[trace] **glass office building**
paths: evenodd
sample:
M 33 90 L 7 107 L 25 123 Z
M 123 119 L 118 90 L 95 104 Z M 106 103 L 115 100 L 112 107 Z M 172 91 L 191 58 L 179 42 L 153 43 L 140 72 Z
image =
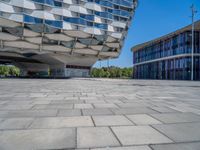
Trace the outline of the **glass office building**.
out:
M 169 80 L 167 79 L 174 80 L 190 80 L 192 72 L 192 36 L 191 32 L 192 26 L 190 25 L 167 35 L 151 41 L 138 45 L 132 48 L 133 53 L 134 73 L 133 77 L 137 79 L 164 79 Z M 194 43 L 194 65 L 193 69 L 194 73 L 194 80 L 200 80 L 200 21 L 195 22 Z
M 5 64 L 9 62 L 19 67 L 24 75 L 38 73 L 44 74 L 50 70 L 51 75 L 60 77 L 71 76 L 89 76 L 90 68 L 96 61 L 118 57 L 132 19 L 137 5 L 137 0 L 0 0 L 0 62 Z

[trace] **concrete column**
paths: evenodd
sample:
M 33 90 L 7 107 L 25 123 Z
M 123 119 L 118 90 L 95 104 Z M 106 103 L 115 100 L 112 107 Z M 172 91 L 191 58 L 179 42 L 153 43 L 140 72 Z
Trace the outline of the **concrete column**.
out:
M 66 77 L 65 74 L 65 68 L 66 68 L 64 64 L 58 64 L 56 65 L 50 65 L 50 76 L 53 77 Z

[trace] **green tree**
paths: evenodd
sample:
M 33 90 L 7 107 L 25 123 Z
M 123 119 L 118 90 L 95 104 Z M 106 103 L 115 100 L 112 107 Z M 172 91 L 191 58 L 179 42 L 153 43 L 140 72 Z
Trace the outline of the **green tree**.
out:
M 132 78 L 133 70 L 132 68 L 121 68 L 113 66 L 112 66 L 108 68 L 105 67 L 101 68 L 93 68 L 92 71 L 92 77 L 108 78 Z
M 1 67 L 0 65 L 0 75 L 6 76 L 9 75 L 9 68 L 6 66 L 2 65 Z
M 110 76 L 110 72 L 108 70 L 104 72 L 104 77 L 109 78 Z
M 14 76 L 19 76 L 20 74 L 20 72 L 19 68 L 15 67 L 16 66 L 13 66 L 9 67 L 9 75 Z
M 20 72 L 19 68 L 15 67 L 16 66 L 11 66 L 1 65 L 0 68 L 0 75 L 3 76 L 1 75 L 6 76 L 19 76 Z

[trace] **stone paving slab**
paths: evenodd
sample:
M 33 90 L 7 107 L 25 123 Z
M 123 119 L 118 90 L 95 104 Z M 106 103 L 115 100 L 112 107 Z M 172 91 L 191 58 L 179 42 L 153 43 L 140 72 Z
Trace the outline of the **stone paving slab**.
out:
M 84 109 L 82 110 L 83 114 L 83 115 L 88 116 L 88 115 L 92 116 L 97 115 L 113 115 L 113 112 L 110 110 L 106 108 L 99 108 L 97 109 Z
M 93 106 L 90 104 L 75 104 L 74 108 L 77 109 L 93 109 Z
M 166 106 L 151 106 L 150 108 L 161 113 L 175 113 L 179 111 L 177 111 L 172 109 Z
M 145 104 L 136 102 L 129 103 L 131 102 L 126 102 L 128 103 L 118 103 L 117 105 L 121 108 L 129 108 L 142 107 L 147 107 L 148 105 L 149 104 Z
M 32 118 L 8 118 L 10 119 L 5 119 L 4 121 L 0 123 L 0 130 L 17 129 L 24 129 L 28 128 L 28 126 L 32 123 L 34 119 Z
M 34 106 L 33 109 L 72 109 L 73 108 L 73 104 L 38 104 Z
M 12 106 L 17 105 L 28 105 L 26 106 L 30 105 L 31 108 L 34 104 L 32 104 L 36 101 L 32 100 L 16 100 L 10 101 L 12 100 L 8 100 L 4 102 L 6 102 L 6 105 L 3 106 L 10 105 L 14 105 Z
M 56 116 L 58 112 L 57 110 L 52 109 L 50 110 L 27 110 L 11 111 L 5 110 L 7 111 L 1 111 L 0 109 L 0 117 L 2 118 L 6 117 L 4 118 L 15 117 L 49 117 Z
M 15 105 L 17 104 L 13 105 L 15 104 L 4 104 L 6 105 L 1 105 L 0 108 L 0 110 L 24 110 L 31 109 L 33 106 L 33 104 L 21 104 Z
M 73 100 L 73 97 L 72 99 L 62 100 L 51 100 L 50 104 L 56 104 L 61 105 L 59 104 L 67 105 L 65 106 L 69 105 L 70 107 L 73 106 L 68 104 L 81 104 L 85 102 L 84 101 L 78 100 Z
M 81 110 L 79 109 L 61 109 L 59 110 L 58 111 L 57 117 L 58 116 L 68 117 L 75 116 L 81 116 Z
M 187 142 L 200 141 L 200 132 L 199 127 L 200 129 L 200 123 L 180 123 L 178 124 L 173 124 L 157 125 L 151 125 L 154 127 L 158 130 L 166 135 L 172 139 L 176 142 Z
M 150 147 L 146 146 L 132 146 L 128 147 L 112 147 L 102 148 L 90 149 L 93 150 L 151 150 Z
M 106 115 L 108 116 L 94 116 L 92 117 L 96 126 L 119 126 L 128 125 L 132 125 L 134 124 L 125 117 L 126 116 L 114 115 L 116 116 L 112 115 L 113 116 Z
M 89 128 L 78 128 L 77 131 L 77 147 L 80 148 L 89 148 L 102 147 L 119 146 L 120 146 L 120 144 L 115 137 L 111 131 L 108 127 L 91 127 Z
M 16 130 L 4 131 L 0 131 L 0 149 L 3 150 L 19 150 L 46 149 L 56 149 L 71 148 L 75 148 L 75 129 L 71 128 L 67 128 L 69 129 L 50 129 L 30 130 Z
M 118 106 L 113 103 L 108 103 L 104 104 L 93 104 L 95 108 L 118 108 Z
M 59 128 L 76 127 L 81 127 L 94 126 L 94 125 L 92 121 L 91 117 L 87 116 L 79 116 L 75 117 L 56 117 L 42 118 L 38 118 L 34 120 L 32 124 L 31 124 L 29 128 L 36 129 L 54 128 Z
M 6 119 L 1 118 L 3 119 L 0 118 L 0 122 L 4 121 Z
M 127 115 L 128 118 L 133 122 L 138 125 L 143 125 L 158 124 L 162 124 L 162 122 L 158 121 L 160 120 L 155 119 L 150 116 L 146 114 L 139 114 L 135 115 Z
M 192 113 L 167 113 L 163 114 L 152 114 L 150 115 L 165 123 L 177 123 L 192 122 L 200 122 L 200 116 Z
M 96 100 L 90 99 L 85 99 L 85 101 L 84 99 L 85 103 L 89 103 L 98 104 L 104 104 L 107 103 L 103 100 L 98 100 L 94 99 Z M 88 98 L 87 96 L 86 98 Z
M 125 126 L 123 127 L 112 127 L 113 132 L 114 132 L 120 141 L 123 145 L 143 145 L 148 144 L 165 143 L 171 143 L 172 141 L 168 138 L 160 133 L 154 129 L 148 126 Z
M 152 145 L 150 146 L 154 149 L 152 150 L 199 150 L 200 148 L 200 142 L 195 142 L 193 143 L 185 143 L 171 144 L 154 145 Z
M 137 107 L 133 108 L 115 108 L 111 110 L 115 113 L 113 114 L 119 115 L 124 114 L 125 115 L 138 114 L 153 113 L 158 113 L 156 111 L 146 107 Z

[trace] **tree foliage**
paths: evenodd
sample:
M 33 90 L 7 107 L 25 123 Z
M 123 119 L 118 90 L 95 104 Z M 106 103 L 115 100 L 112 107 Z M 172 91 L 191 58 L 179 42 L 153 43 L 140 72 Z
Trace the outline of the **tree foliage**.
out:
M 113 67 L 106 68 L 108 67 L 98 68 L 93 68 L 92 71 L 92 77 L 101 78 L 132 78 L 133 70 L 133 68 L 122 68 L 111 66 Z
M 20 75 L 20 71 L 19 68 L 18 68 L 14 66 L 12 66 L 0 65 L 0 76 L 19 76 Z

